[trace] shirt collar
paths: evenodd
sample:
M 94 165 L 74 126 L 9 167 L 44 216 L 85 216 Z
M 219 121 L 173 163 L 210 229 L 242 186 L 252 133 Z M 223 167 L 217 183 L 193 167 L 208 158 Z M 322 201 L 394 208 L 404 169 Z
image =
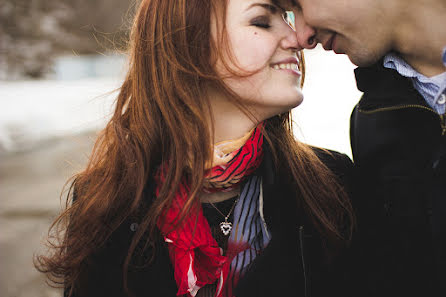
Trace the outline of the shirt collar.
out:
M 418 79 L 420 82 L 425 83 L 435 82 L 438 80 L 443 80 L 446 72 L 433 77 L 429 78 L 421 74 L 417 71 L 402 58 L 394 52 L 391 52 L 385 56 L 383 62 L 384 67 L 387 68 L 396 70 L 399 74 L 405 77 Z M 443 50 L 442 57 L 443 64 L 446 66 L 446 46 Z
M 443 50 L 442 60 L 444 65 L 446 66 L 446 46 Z

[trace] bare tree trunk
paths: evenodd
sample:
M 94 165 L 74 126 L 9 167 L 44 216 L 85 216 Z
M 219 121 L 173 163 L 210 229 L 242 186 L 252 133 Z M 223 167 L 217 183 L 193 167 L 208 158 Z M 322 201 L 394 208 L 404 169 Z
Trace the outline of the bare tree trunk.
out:
M 11 79 L 23 77 L 40 78 L 51 72 L 53 58 L 58 55 L 70 53 L 79 54 L 101 53 L 113 50 L 125 48 L 129 29 L 128 25 L 133 14 L 134 0 L 79 0 L 75 1 L 63 0 L 3 0 L 0 6 L 0 79 Z

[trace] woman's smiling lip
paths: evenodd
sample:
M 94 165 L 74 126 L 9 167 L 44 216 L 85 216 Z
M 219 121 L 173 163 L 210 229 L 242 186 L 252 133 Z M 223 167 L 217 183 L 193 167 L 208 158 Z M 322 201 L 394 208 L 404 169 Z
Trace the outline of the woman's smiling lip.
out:
M 273 63 L 269 66 L 275 70 L 283 70 L 291 73 L 295 75 L 300 76 L 302 75 L 300 71 L 299 70 L 299 59 L 296 57 L 290 57 L 288 58 L 275 63 Z

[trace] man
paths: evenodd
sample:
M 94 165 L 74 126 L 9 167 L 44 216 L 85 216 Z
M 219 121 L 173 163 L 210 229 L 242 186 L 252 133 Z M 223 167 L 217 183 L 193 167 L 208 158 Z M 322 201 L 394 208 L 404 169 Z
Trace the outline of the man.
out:
M 351 119 L 351 144 L 358 178 L 359 194 L 357 199 L 358 233 L 356 245 L 359 251 L 357 276 L 362 290 L 360 296 L 446 296 L 446 118 L 445 114 L 446 96 L 446 0 L 297 0 L 296 26 L 299 43 L 305 48 L 314 48 L 318 42 L 326 49 L 341 54 L 347 54 L 352 62 L 360 67 L 355 70 L 358 87 L 364 94 L 354 110 Z

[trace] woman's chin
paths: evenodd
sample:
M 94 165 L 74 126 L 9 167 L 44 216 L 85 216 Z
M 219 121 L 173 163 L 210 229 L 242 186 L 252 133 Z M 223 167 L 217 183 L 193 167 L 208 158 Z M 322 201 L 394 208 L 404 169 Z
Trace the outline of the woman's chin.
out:
M 297 95 L 295 94 L 292 96 L 291 97 L 287 102 L 289 102 L 289 104 L 287 104 L 285 112 L 292 109 L 297 107 L 302 103 L 304 98 L 303 93 L 299 90 Z

